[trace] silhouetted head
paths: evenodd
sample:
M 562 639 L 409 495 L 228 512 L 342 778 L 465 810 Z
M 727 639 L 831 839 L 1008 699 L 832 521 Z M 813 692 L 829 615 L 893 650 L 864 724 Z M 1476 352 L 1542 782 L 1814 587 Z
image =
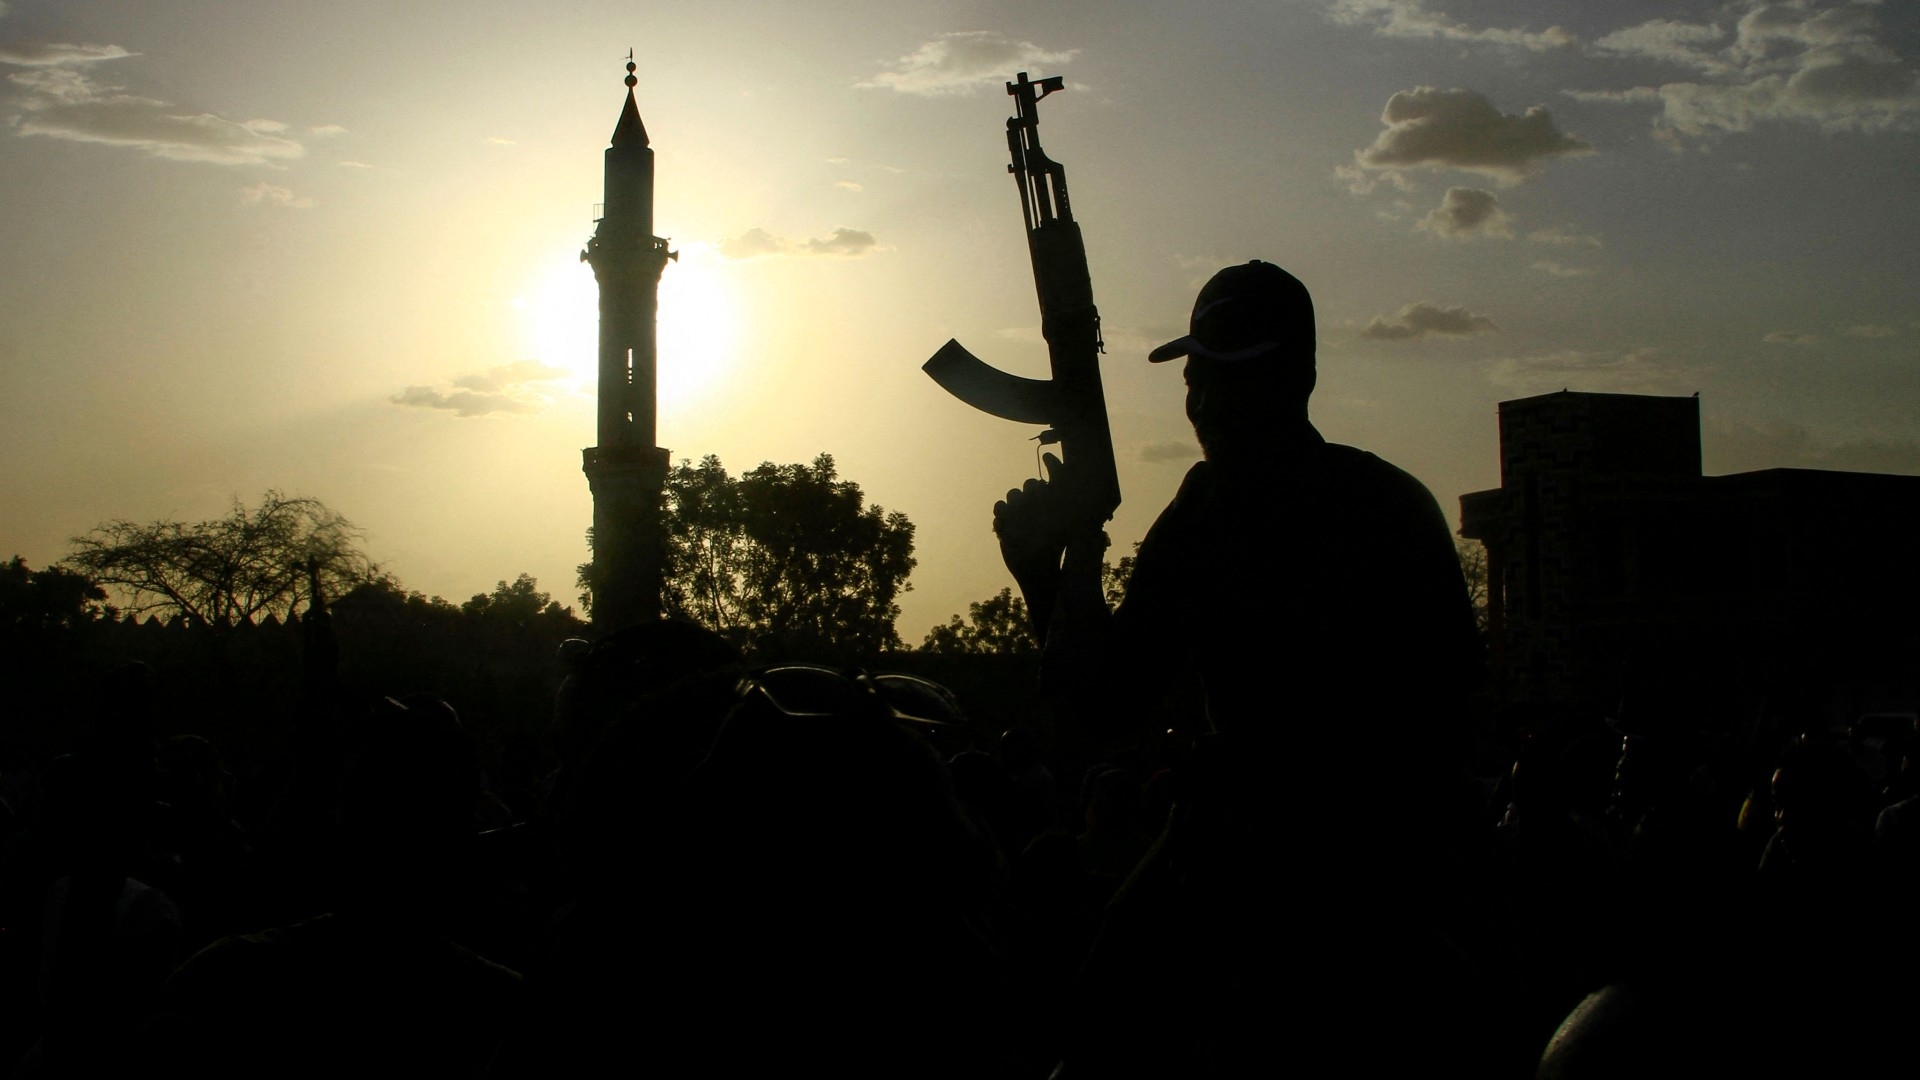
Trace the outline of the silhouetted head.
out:
M 781 665 L 757 669 L 740 683 L 740 698 L 686 793 L 681 809 L 693 813 L 688 834 L 703 850 L 699 858 L 709 886 L 731 873 L 762 881 L 809 882 L 815 891 L 879 900 L 881 891 L 940 895 L 976 869 L 981 842 L 954 798 L 949 772 L 922 732 L 939 722 L 906 714 L 884 697 L 866 674 L 807 665 Z
M 558 692 L 556 702 L 557 746 L 564 760 L 575 764 L 586 754 L 601 731 L 645 701 L 675 694 L 693 683 L 716 680 L 729 692 L 744 661 L 740 651 L 716 633 L 685 620 L 670 619 L 636 625 L 616 631 L 591 644 L 573 638 L 562 644 L 561 660 L 568 672 Z M 710 741 L 712 730 L 705 730 L 692 737 Z
M 1257 260 L 1220 270 L 1200 291 L 1191 316 L 1189 333 L 1150 352 L 1149 360 L 1156 363 L 1186 357 L 1187 413 L 1209 458 L 1250 438 L 1270 437 L 1278 426 L 1305 421 L 1305 407 L 1316 381 L 1316 337 L 1312 301 L 1303 283 L 1276 265 Z
M 1851 825 L 1866 827 L 1872 820 L 1871 789 L 1866 777 L 1843 748 L 1824 739 L 1802 733 L 1784 750 L 1771 782 L 1776 823 L 1781 827 Z

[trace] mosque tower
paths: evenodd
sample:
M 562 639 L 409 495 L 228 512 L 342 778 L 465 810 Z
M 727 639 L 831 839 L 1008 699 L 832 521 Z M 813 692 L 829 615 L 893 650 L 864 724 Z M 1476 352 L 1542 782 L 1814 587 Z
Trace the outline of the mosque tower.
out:
M 662 571 L 661 499 L 670 453 L 656 444 L 656 325 L 658 284 L 667 261 L 678 258 L 666 239 L 653 235 L 653 154 L 634 99 L 635 67 L 629 54 L 626 100 L 604 158 L 604 205 L 581 259 L 592 266 L 599 292 L 599 354 L 597 400 L 597 446 L 583 449 L 583 466 L 593 498 L 592 620 L 601 633 L 659 618 Z

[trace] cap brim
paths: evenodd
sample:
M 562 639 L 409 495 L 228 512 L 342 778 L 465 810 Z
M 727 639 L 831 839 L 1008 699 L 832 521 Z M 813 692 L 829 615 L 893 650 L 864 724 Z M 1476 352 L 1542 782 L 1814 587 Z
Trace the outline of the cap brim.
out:
M 1196 356 L 1206 360 L 1225 363 L 1232 363 L 1263 358 L 1283 347 L 1279 341 L 1267 340 L 1236 350 L 1220 351 L 1207 348 L 1191 334 L 1165 344 L 1153 350 L 1148 356 L 1149 362 L 1158 363 L 1181 357 Z
M 1187 335 L 1164 344 L 1149 352 L 1148 358 L 1151 363 L 1160 363 L 1189 355 L 1199 345 L 1192 336 Z

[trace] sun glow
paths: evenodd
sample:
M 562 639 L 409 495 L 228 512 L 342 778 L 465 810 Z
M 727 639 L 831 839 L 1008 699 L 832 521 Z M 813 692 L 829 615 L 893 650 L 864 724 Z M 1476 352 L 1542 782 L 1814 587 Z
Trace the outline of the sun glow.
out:
M 700 406 L 724 383 L 734 366 L 738 329 L 739 308 L 727 265 L 710 244 L 699 242 L 683 245 L 678 262 L 667 265 L 659 290 L 657 373 L 659 412 L 664 423 Z
M 668 263 L 659 286 L 657 326 L 657 398 L 660 417 L 667 421 L 701 404 L 722 382 L 733 365 L 737 306 L 725 263 L 708 243 L 684 244 L 677 261 Z M 579 261 L 576 250 L 541 267 L 535 287 L 512 304 L 521 312 L 526 355 L 574 374 L 578 392 L 590 396 L 596 391 L 598 359 L 598 288 L 590 268 Z

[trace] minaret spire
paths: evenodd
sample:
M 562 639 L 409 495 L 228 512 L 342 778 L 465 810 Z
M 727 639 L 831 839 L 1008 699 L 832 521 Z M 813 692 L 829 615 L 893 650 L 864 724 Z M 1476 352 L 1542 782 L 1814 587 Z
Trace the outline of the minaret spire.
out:
M 611 140 L 611 146 L 618 147 L 635 144 L 644 147 L 649 146 L 649 140 L 638 111 L 633 89 L 637 85 L 636 68 L 631 49 L 626 69 L 628 73 L 624 81 L 628 91 L 624 107 Z
M 665 238 L 653 235 L 654 159 L 634 96 L 636 66 L 630 50 L 624 81 L 627 89 L 623 110 L 604 156 L 604 209 L 580 259 L 591 264 L 599 290 L 599 373 L 597 395 L 597 446 L 583 450 L 583 464 L 594 499 L 593 623 L 602 632 L 659 618 L 663 550 L 660 533 L 660 502 L 670 453 L 656 444 L 656 323 L 659 280 L 667 262 L 678 257 Z

